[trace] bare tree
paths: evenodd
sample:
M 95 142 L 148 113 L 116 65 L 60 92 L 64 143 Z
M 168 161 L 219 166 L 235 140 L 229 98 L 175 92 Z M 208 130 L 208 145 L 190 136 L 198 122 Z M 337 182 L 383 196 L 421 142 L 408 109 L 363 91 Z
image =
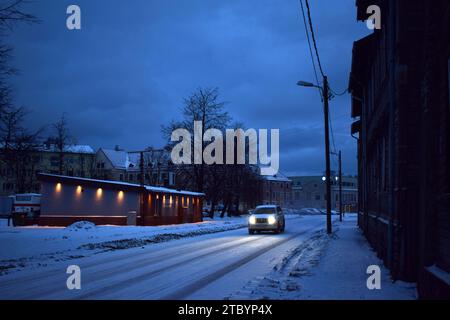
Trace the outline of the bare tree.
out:
M 179 121 L 172 121 L 170 125 L 162 127 L 163 133 L 171 145 L 170 138 L 172 133 L 175 129 L 182 128 L 187 130 L 192 133 L 194 132 L 194 121 L 201 121 L 203 134 L 207 130 L 213 128 L 224 131 L 231 119 L 228 113 L 224 109 L 225 103 L 219 100 L 219 88 L 200 88 L 195 92 L 184 100 L 184 106 L 182 109 L 183 120 Z M 205 165 L 203 163 L 189 166 L 179 166 L 180 176 L 189 181 L 195 181 L 195 190 L 199 192 L 204 192 L 205 180 Z M 192 155 L 194 153 L 192 145 Z M 202 150 L 205 149 L 203 145 Z
M 3 2 L 0 6 L 0 31 L 4 32 L 12 29 L 16 23 L 20 22 L 35 23 L 40 21 L 33 15 L 23 11 L 23 5 L 29 1 L 21 0 L 11 0 L 9 1 L 1 1 Z
M 11 90 L 8 81 L 9 76 L 17 73 L 16 69 L 9 65 L 9 61 L 12 53 L 12 48 L 3 42 L 3 37 L 10 33 L 15 25 L 20 22 L 31 23 L 39 22 L 36 17 L 28 13 L 24 12 L 22 8 L 26 1 L 22 0 L 16 0 L 12 1 L 3 1 L 0 5 L 0 113 L 7 108 L 11 106 Z
M 0 120 L 0 145 L 1 143 L 0 161 L 6 166 L 6 170 L 3 170 L 2 174 L 7 180 L 10 179 L 14 181 L 15 189 L 14 191 L 19 193 L 31 190 L 34 182 L 34 163 L 32 157 L 39 148 L 39 138 L 43 130 L 43 127 L 35 131 L 31 131 L 23 125 L 27 113 L 24 108 L 8 108 L 1 113 Z
M 0 142 L 1 146 L 0 157 L 1 164 L 7 168 L 1 174 L 6 177 L 14 180 L 15 192 L 23 192 L 31 190 L 34 180 L 34 168 L 31 159 L 32 155 L 37 149 L 42 128 L 32 132 L 24 126 L 24 121 L 27 113 L 24 107 L 14 107 L 12 99 L 12 92 L 9 82 L 9 77 L 17 73 L 17 70 L 9 64 L 12 54 L 13 49 L 4 42 L 4 37 L 8 35 L 17 23 L 34 23 L 39 22 L 37 18 L 23 10 L 24 0 L 13 0 L 9 1 L 3 1 L 0 5 Z
M 58 166 L 59 174 L 64 174 L 65 166 L 64 156 L 67 151 L 68 146 L 74 143 L 74 138 L 72 137 L 68 128 L 68 124 L 64 113 L 60 119 L 56 122 L 52 124 L 54 135 L 47 140 L 56 147 L 55 148 L 58 154 Z

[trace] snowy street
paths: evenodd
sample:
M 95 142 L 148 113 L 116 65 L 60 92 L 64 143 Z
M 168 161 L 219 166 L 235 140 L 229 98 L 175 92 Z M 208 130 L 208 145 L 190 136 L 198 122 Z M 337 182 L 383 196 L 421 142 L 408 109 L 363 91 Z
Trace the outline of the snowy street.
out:
M 203 299 L 258 299 L 262 298 L 281 299 L 333 298 L 332 291 L 327 290 L 327 284 L 336 283 L 339 287 L 339 279 L 333 279 L 333 270 L 318 263 L 325 251 L 324 261 L 330 260 L 327 256 L 327 247 L 336 245 L 340 242 L 334 234 L 330 239 L 323 231 L 325 215 L 292 215 L 287 218 L 286 233 L 277 235 L 269 233 L 253 235 L 249 235 L 242 221 L 231 223 L 231 230 L 182 238 L 170 241 L 140 246 L 134 246 L 121 250 L 102 250 L 90 255 L 83 254 L 92 249 L 84 247 L 78 249 L 79 259 L 75 254 L 69 259 L 58 258 L 57 252 L 53 257 L 54 261 L 46 266 L 42 260 L 40 267 L 33 264 L 0 276 L 0 299 L 7 299 Z M 342 262 L 341 268 L 348 269 L 346 282 L 349 299 L 383 298 L 384 292 L 366 296 L 360 292 L 368 292 L 365 283 L 364 263 L 378 260 L 365 243 L 364 251 L 355 253 L 355 262 Z M 81 270 L 81 290 L 68 290 L 66 284 L 67 277 L 66 270 L 69 265 L 78 265 Z M 399 291 L 394 285 L 394 290 L 389 290 L 390 298 L 412 299 L 411 288 L 400 287 Z M 343 254 L 350 249 L 344 242 L 339 250 Z M 183 232 L 196 225 L 177 226 Z M 349 227 L 356 228 L 354 219 L 350 218 Z M 352 273 L 359 268 L 361 272 L 353 275 L 357 282 L 352 281 Z M 317 269 L 321 269 L 319 278 L 312 276 Z M 337 218 L 333 216 L 335 227 L 339 229 Z M 366 257 L 361 261 L 356 260 L 361 256 Z M 303 291 L 303 281 L 307 292 Z M 347 286 L 357 286 L 353 290 Z M 390 284 L 388 279 L 382 283 Z M 325 292 L 316 292 L 318 288 Z
M 289 249 L 297 246 L 323 226 L 323 216 L 306 216 L 289 219 L 286 233 L 281 235 L 265 234 L 249 236 L 245 228 L 140 247 L 101 253 L 85 258 L 63 261 L 44 268 L 29 268 L 0 277 L 0 294 L 2 299 L 108 299 L 112 298 L 133 299 L 182 299 L 186 298 L 217 299 L 224 298 L 244 285 L 250 278 L 267 273 Z M 67 275 L 66 271 L 67 265 L 78 265 L 81 269 L 81 290 L 68 290 L 66 286 Z

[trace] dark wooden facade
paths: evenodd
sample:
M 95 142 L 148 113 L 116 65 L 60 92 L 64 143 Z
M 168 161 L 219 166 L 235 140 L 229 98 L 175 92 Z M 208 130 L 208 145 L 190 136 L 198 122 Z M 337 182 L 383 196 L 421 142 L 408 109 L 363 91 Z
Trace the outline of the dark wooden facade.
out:
M 351 134 L 359 134 L 358 147 L 359 197 L 359 224 L 371 244 L 390 269 L 394 279 L 417 281 L 420 296 L 424 298 L 450 298 L 450 201 L 450 109 L 449 105 L 450 1 L 401 0 L 395 1 L 379 0 L 375 1 L 357 1 L 358 19 L 365 20 L 367 5 L 378 4 L 382 11 L 382 29 L 354 43 L 350 89 L 352 96 L 352 115 L 355 119 Z

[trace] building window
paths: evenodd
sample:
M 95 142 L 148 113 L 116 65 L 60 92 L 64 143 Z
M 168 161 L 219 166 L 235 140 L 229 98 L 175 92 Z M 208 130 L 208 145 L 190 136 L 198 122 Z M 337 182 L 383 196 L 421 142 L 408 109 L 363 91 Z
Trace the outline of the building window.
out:
M 55 167 L 59 166 L 59 158 L 54 156 L 53 155 L 50 159 L 51 166 Z
M 315 200 L 320 201 L 321 197 L 320 195 L 316 195 L 315 198 Z
M 173 172 L 169 172 L 169 185 L 174 185 L 175 183 L 175 176 Z

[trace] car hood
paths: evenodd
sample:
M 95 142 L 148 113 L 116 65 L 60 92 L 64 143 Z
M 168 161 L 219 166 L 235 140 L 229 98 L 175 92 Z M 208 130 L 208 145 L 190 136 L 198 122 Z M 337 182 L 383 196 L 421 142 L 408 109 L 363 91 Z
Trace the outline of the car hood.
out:
M 277 216 L 276 215 L 275 213 L 273 214 L 255 214 L 251 215 L 254 216 L 256 218 L 266 218 L 266 219 L 272 216 L 273 217 Z

